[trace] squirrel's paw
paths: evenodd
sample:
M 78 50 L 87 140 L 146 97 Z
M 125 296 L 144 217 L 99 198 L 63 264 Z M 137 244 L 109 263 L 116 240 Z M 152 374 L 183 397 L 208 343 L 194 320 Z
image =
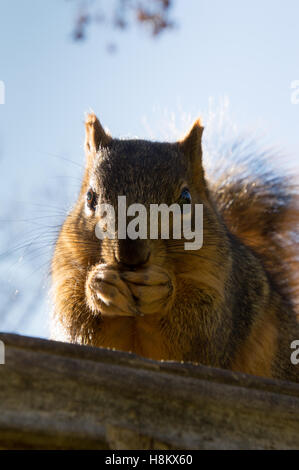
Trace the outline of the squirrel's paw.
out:
M 135 316 L 139 313 L 136 309 L 132 294 L 125 282 L 121 279 L 118 271 L 108 267 L 105 265 L 98 265 L 90 272 L 86 282 L 86 295 L 87 303 L 91 310 L 104 316 Z
M 161 313 L 165 312 L 166 313 L 171 304 L 173 296 L 173 281 L 167 271 L 160 267 L 154 265 L 147 268 L 134 271 L 127 271 L 121 274 L 122 278 L 126 281 L 134 297 L 138 311 L 143 315 Z

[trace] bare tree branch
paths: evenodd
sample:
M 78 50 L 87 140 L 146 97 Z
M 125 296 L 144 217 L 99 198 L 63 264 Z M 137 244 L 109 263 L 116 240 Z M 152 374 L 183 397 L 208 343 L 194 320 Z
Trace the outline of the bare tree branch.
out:
M 77 10 L 73 34 L 74 40 L 82 40 L 86 38 L 88 30 L 91 24 L 107 25 L 120 30 L 127 29 L 135 23 L 140 24 L 149 30 L 151 35 L 156 37 L 174 27 L 174 23 L 170 16 L 171 8 L 175 0 L 116 0 L 113 8 L 110 1 L 108 8 L 107 3 L 100 0 L 87 1 L 71 0 L 77 3 Z

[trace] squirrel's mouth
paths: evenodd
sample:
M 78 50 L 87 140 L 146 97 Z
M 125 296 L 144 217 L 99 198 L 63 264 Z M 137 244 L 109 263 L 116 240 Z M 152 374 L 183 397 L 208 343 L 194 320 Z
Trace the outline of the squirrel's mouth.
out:
M 132 260 L 129 264 L 125 262 L 123 262 L 114 255 L 114 261 L 116 265 L 119 272 L 125 272 L 129 271 L 136 272 L 136 271 L 144 269 L 149 265 L 151 256 L 151 254 L 149 250 L 148 253 L 143 255 L 143 258 L 134 263 Z
M 151 257 L 151 252 L 148 239 L 139 239 L 133 240 L 129 238 L 124 239 L 119 239 L 115 245 L 113 251 L 113 255 L 114 261 L 118 266 L 121 271 L 135 271 L 143 268 L 148 265 Z

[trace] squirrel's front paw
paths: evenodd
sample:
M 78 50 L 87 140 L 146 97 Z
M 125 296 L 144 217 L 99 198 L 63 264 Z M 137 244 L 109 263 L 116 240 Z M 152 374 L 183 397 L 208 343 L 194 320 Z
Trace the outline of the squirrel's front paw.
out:
M 121 279 L 118 271 L 106 265 L 102 264 L 101 265 L 95 266 L 89 274 L 86 283 L 86 297 L 88 306 L 93 312 L 98 313 L 104 316 L 134 316 L 138 315 L 138 311 L 136 310 L 132 294 L 125 282 Z
M 158 266 L 150 266 L 149 268 L 137 270 L 138 271 L 127 271 L 121 274 L 122 278 L 126 281 L 135 299 L 137 309 L 140 314 L 162 314 L 167 312 L 171 305 L 173 300 L 174 286 L 174 281 L 166 270 Z

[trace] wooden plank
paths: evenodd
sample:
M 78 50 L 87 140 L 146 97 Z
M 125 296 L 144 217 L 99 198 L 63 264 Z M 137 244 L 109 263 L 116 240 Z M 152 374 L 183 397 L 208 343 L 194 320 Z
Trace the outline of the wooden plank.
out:
M 0 448 L 77 449 L 292 449 L 299 448 L 299 384 L 270 380 L 197 365 L 151 361 L 126 353 L 0 333 L 0 339 L 5 343 L 5 365 L 0 365 Z

